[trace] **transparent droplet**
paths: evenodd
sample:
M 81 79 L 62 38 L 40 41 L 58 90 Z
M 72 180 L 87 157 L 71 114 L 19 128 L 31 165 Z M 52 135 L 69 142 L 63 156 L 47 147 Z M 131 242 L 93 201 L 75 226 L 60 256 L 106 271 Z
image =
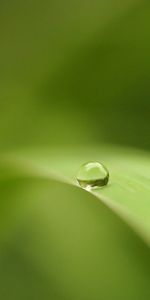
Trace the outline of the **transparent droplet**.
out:
M 109 178 L 109 173 L 106 167 L 102 164 L 98 162 L 89 162 L 82 165 L 79 170 L 76 177 L 78 182 L 81 187 L 87 190 L 93 189 L 94 188 L 101 187 L 107 185 Z

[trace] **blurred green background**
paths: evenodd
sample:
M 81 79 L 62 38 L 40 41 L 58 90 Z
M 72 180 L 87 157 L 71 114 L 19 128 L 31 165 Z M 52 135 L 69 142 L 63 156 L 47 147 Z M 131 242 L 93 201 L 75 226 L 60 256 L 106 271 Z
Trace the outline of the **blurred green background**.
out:
M 148 1 L 124 0 L 89 1 L 77 0 L 36 1 L 32 0 L 22 1 L 1 0 L 0 5 L 0 131 L 0 143 L 1 149 L 27 145 L 73 145 L 97 143 L 103 142 L 133 146 L 150 150 L 149 132 L 150 92 L 149 86 L 150 76 L 150 17 L 150 6 Z
M 106 157 L 100 152 L 105 162 L 109 157 L 107 151 L 113 144 L 142 149 L 150 151 L 149 131 L 150 127 L 150 2 L 143 0 L 92 0 L 42 0 L 0 0 L 0 151 L 5 153 L 20 148 L 26 152 L 28 147 L 33 149 L 31 160 L 25 161 L 22 168 L 32 169 L 33 152 L 40 147 L 47 147 L 49 157 L 45 157 L 40 149 L 41 177 L 37 170 L 37 177 L 27 172 L 20 175 L 19 163 L 14 160 L 14 165 L 10 167 L 0 158 L 0 299 L 7 300 L 131 300 L 150 299 L 149 279 L 150 275 L 150 258 L 148 246 L 125 223 L 93 196 L 78 188 L 67 184 L 58 182 L 55 177 L 48 180 L 41 175 L 45 167 L 51 167 L 49 160 L 55 165 L 55 152 L 63 154 L 56 164 L 58 170 L 70 170 L 77 167 L 76 161 L 83 160 L 85 149 L 106 144 Z M 134 180 L 127 178 L 125 182 L 122 175 L 123 190 L 116 182 L 114 188 L 118 197 L 121 193 L 125 193 L 123 199 L 130 193 L 128 200 L 134 200 Z M 142 177 L 142 187 L 136 182 L 136 193 L 144 187 L 148 196 L 148 175 Z M 115 167 L 118 157 L 120 166 L 124 155 L 114 151 L 110 160 Z M 138 158 L 137 149 L 133 173 L 139 172 Z M 64 150 L 71 146 L 77 154 L 72 157 Z M 127 157 L 131 171 L 132 157 L 129 150 Z M 108 195 L 113 191 L 108 185 Z M 80 145 L 84 147 L 80 157 Z M 129 181 L 129 190 L 125 184 Z M 78 152 L 74 149 L 79 148 Z

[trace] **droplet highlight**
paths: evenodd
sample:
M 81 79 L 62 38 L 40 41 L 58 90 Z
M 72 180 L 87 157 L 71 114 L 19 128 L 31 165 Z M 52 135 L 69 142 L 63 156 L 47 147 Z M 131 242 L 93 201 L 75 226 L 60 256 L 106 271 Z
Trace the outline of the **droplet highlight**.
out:
M 89 162 L 82 165 L 79 170 L 76 177 L 78 182 L 81 187 L 87 190 L 89 190 L 107 185 L 109 178 L 109 173 L 107 169 L 103 164 L 96 161 L 97 162 Z

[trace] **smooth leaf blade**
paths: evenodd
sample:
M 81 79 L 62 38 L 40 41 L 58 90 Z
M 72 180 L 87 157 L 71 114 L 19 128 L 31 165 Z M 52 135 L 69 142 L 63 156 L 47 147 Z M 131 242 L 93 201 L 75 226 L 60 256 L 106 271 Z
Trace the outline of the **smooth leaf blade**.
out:
M 150 213 L 150 157 L 146 152 L 140 151 L 136 151 L 129 149 L 118 148 L 111 146 L 104 146 L 100 148 L 96 147 L 92 149 L 83 148 L 71 149 L 62 149 L 60 151 L 53 149 L 41 149 L 37 150 L 33 149 L 24 150 L 4 157 L 9 161 L 8 165 L 17 166 L 18 174 L 21 172 L 32 175 L 32 176 L 49 178 L 68 183 L 77 185 L 76 177 L 76 173 L 81 164 L 87 161 L 96 160 L 104 163 L 109 170 L 110 174 L 110 180 L 108 185 L 103 188 L 91 191 L 91 193 L 102 201 L 134 228 L 149 245 L 150 243 L 150 221 L 149 217 Z
M 87 300 L 96 299 L 120 300 L 145 299 L 149 299 L 149 276 L 150 262 L 149 249 L 129 227 L 109 209 L 99 201 L 92 195 L 76 187 L 49 179 L 41 178 L 15 178 L 0 180 L 0 190 L 4 209 L 0 211 L 0 216 L 4 215 L 5 208 L 5 218 L 3 224 L 1 219 L 0 226 L 7 230 L 4 235 L 0 234 L 0 294 L 2 299 L 6 300 L 10 299 L 21 300 L 32 299 L 35 297 L 39 300 L 43 299 L 66 300 Z

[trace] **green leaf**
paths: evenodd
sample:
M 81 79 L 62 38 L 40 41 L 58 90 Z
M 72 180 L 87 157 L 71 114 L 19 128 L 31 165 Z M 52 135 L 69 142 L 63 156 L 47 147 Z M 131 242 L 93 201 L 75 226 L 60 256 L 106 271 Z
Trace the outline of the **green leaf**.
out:
M 147 153 L 105 146 L 101 148 L 88 149 L 84 148 L 57 151 L 53 149 L 28 149 L 1 155 L 0 168 L 0 190 L 1 198 L 0 221 L 0 290 L 1 298 L 5 300 L 34 299 L 73 300 L 95 300 L 99 299 L 118 300 L 149 299 L 149 281 L 150 257 L 148 247 L 150 232 L 148 216 L 150 207 L 149 202 L 149 171 L 150 159 Z M 76 181 L 76 173 L 81 163 L 92 159 L 99 160 L 106 165 L 110 173 L 110 183 L 103 188 L 95 190 L 90 193 L 80 188 Z
M 110 179 L 109 184 L 105 187 L 91 191 L 91 193 L 127 222 L 146 242 L 148 244 L 150 244 L 150 200 L 150 156 L 146 152 L 123 148 L 118 148 L 110 146 L 104 146 L 100 148 L 96 147 L 92 149 L 86 148 L 74 149 L 62 149 L 59 151 L 55 149 L 39 150 L 32 149 L 18 152 L 17 154 L 5 155 L 5 158 L 8 164 L 9 173 L 11 164 L 12 166 L 12 173 L 17 172 L 19 176 L 22 174 L 29 174 L 38 177 L 43 177 L 57 180 L 77 185 L 76 176 L 77 171 L 81 164 L 87 161 L 94 160 L 104 163 L 108 169 L 110 174 Z

